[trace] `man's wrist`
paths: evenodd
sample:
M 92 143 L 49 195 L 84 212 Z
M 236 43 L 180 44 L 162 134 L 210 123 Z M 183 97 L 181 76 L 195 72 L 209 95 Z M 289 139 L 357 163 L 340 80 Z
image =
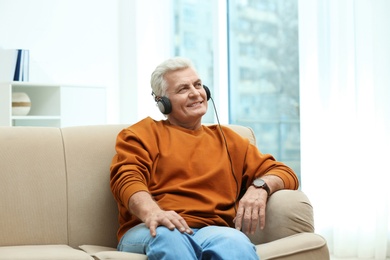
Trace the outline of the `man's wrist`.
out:
M 255 188 L 260 189 L 264 189 L 267 193 L 269 197 L 271 195 L 271 191 L 268 185 L 263 179 L 259 178 L 257 179 L 255 179 L 252 184 Z

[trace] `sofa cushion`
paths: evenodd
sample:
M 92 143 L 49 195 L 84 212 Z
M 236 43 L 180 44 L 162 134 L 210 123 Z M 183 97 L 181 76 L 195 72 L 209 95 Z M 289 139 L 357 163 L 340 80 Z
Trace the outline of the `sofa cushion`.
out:
M 146 255 L 142 254 L 124 252 L 120 252 L 113 248 L 101 246 L 89 245 L 84 245 L 80 246 L 80 248 L 92 256 L 96 259 L 103 260 L 119 260 L 123 259 L 123 260 L 127 259 L 138 260 L 147 260 L 147 259 Z
M 27 246 L 16 246 L 0 247 L 0 260 L 63 260 L 94 260 L 91 256 L 84 252 L 83 251 L 74 249 L 66 245 L 29 245 Z
M 329 260 L 329 254 L 326 242 L 324 238 L 314 233 L 301 233 L 263 244 L 257 245 L 256 246 L 257 253 L 261 260 L 269 260 L 273 259 L 284 260 L 310 260 L 314 259 L 319 260 Z M 95 258 L 102 260 L 124 260 L 126 259 L 143 260 L 147 259 L 146 255 L 131 253 L 119 252 L 114 248 L 90 245 L 84 245 L 79 247 Z
M 111 161 L 115 153 L 115 143 L 118 133 L 127 125 L 105 125 L 103 126 L 89 126 L 67 127 L 61 129 L 63 136 L 66 159 L 68 191 L 68 203 L 69 245 L 75 248 L 82 244 L 102 245 L 112 247 L 116 247 L 117 241 L 116 233 L 119 227 L 117 205 L 111 192 L 109 184 L 110 171 L 109 170 Z
M 67 222 L 66 173 L 65 174 L 64 154 L 60 129 L 56 128 L 26 127 L 0 127 L 0 142 L 1 146 L 0 161 L 0 181 L 1 185 L 0 192 L 0 203 L 1 207 L 0 214 L 0 246 L 51 244 L 68 244 Z
M 131 253 L 115 251 L 103 251 L 98 253 L 97 253 L 94 255 L 96 259 L 103 260 L 129 260 L 127 259 L 136 260 L 147 260 L 147 259 L 146 255 L 139 254 L 135 253 Z

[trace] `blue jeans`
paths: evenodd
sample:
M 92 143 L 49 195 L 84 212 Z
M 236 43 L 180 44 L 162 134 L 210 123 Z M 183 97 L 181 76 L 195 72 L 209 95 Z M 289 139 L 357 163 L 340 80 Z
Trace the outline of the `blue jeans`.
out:
M 185 233 L 181 233 L 176 229 L 172 231 L 165 227 L 161 226 L 157 228 L 157 233 L 156 237 L 152 237 L 148 228 L 144 224 L 140 224 L 127 231 L 118 244 L 118 250 L 121 251 L 146 254 L 149 260 L 178 259 L 219 259 L 223 260 L 234 259 L 238 259 L 249 260 L 254 259 L 258 260 L 255 247 L 244 233 L 233 228 L 216 226 L 209 226 L 199 229 L 193 229 L 194 233 L 190 235 Z

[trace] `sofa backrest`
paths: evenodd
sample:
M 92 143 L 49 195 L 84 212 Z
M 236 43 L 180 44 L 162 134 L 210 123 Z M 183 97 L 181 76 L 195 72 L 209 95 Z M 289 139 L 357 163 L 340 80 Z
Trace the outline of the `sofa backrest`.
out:
M 62 128 L 36 127 L 0 127 L 0 206 L 0 246 L 39 244 L 67 244 L 73 247 L 86 244 L 113 247 L 117 245 L 116 234 L 118 227 L 118 211 L 109 186 L 109 167 L 115 152 L 115 143 L 117 134 L 128 125 L 104 125 L 100 126 L 82 126 Z M 255 136 L 250 128 L 236 125 L 228 125 L 234 130 L 256 144 Z

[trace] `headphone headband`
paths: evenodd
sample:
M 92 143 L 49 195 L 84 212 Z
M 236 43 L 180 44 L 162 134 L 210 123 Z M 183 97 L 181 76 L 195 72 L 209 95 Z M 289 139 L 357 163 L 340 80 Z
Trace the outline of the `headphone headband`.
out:
M 152 90 L 151 96 L 152 95 L 155 101 L 155 102 L 159 102 L 161 99 L 161 97 L 156 95 Z

